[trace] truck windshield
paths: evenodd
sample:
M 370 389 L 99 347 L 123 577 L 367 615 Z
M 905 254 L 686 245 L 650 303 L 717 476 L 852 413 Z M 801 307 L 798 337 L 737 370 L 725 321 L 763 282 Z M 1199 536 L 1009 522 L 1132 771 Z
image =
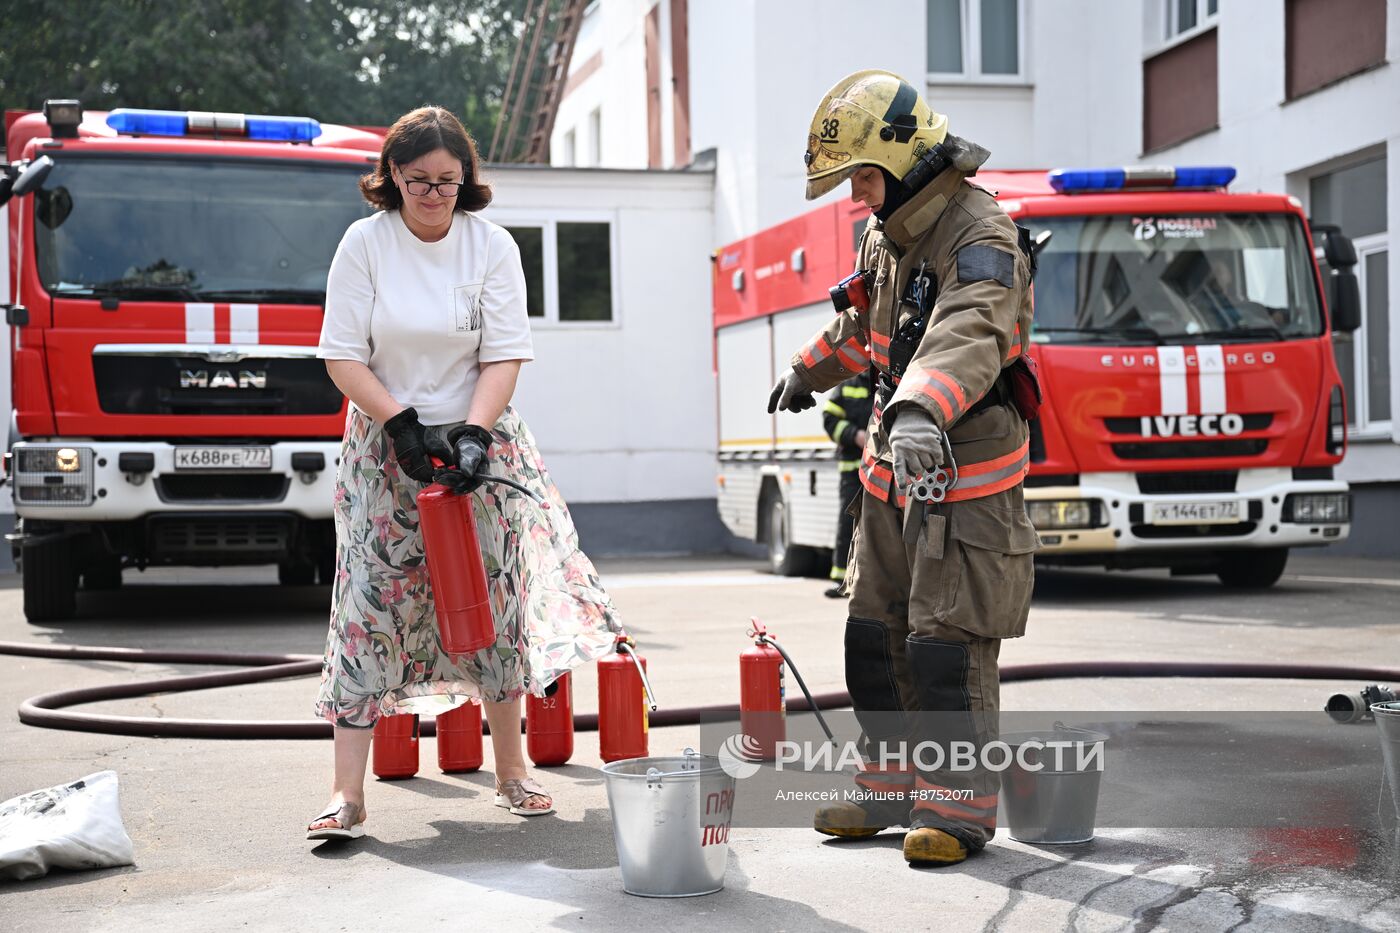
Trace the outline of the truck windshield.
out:
M 1024 219 L 1036 236 L 1048 230 L 1052 236 L 1041 253 L 1034 287 L 1036 340 L 1051 342 L 1190 343 L 1293 339 L 1320 335 L 1323 326 L 1311 259 L 1298 219 L 1284 214 L 1116 215 Z
M 355 184 L 367 166 L 349 164 L 83 157 L 58 160 L 35 197 L 35 239 L 40 277 L 47 291 L 56 296 L 322 304 L 329 265 L 341 237 L 350 223 L 370 213 Z

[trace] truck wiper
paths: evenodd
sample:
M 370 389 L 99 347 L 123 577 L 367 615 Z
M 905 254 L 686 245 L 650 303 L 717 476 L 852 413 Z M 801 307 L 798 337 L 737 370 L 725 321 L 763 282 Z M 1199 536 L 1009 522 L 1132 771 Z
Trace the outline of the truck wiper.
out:
M 246 301 L 322 305 L 325 299 L 325 291 L 321 289 L 299 288 L 252 288 L 250 289 L 211 289 L 198 292 L 198 299 L 205 301 Z
M 1246 327 L 1209 330 L 1192 333 L 1182 332 L 1163 335 L 1162 340 L 1214 340 L 1234 338 L 1248 339 L 1253 338 L 1264 338 L 1280 341 L 1286 339 L 1284 335 L 1276 326 L 1268 325 L 1254 325 Z
M 1034 324 L 1032 333 L 1049 333 L 1082 334 L 1097 337 L 1157 341 L 1163 338 L 1154 328 L 1143 326 L 1136 326 L 1120 328 L 1102 327 L 1078 327 L 1074 326 L 1060 327 L 1044 327 Z
M 129 300 L 178 298 L 187 301 L 195 300 L 195 293 L 186 285 L 171 285 L 140 283 L 107 282 L 88 285 L 78 285 L 60 286 L 52 292 L 55 296 L 68 297 L 102 298 L 111 297 Z

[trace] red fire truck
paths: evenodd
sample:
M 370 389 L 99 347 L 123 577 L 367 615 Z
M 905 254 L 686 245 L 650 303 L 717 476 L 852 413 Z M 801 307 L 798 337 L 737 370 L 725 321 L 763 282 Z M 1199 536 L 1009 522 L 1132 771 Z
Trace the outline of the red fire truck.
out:
M 1030 515 L 1042 538 L 1042 562 L 1216 574 L 1228 587 L 1268 587 L 1282 574 L 1290 548 L 1336 542 L 1349 533 L 1349 492 L 1333 471 L 1345 451 L 1345 405 L 1329 334 L 1358 326 L 1359 306 L 1351 244 L 1336 228 L 1310 229 L 1298 200 L 1284 195 L 1228 192 L 1235 170 L 1226 167 L 986 172 L 975 177 L 1039 243 L 1032 353 L 1038 364 L 1047 400 L 1032 428 L 1031 463 L 1025 491 Z M 834 447 L 821 431 L 820 411 L 767 415 L 768 390 L 793 354 L 832 312 L 826 289 L 851 271 L 868 212 L 846 201 L 828 205 L 720 249 L 715 255 L 713 293 L 720 422 L 718 500 L 722 519 L 736 535 L 765 544 L 776 573 L 818 572 L 835 538 L 838 474 Z
M 328 265 L 345 227 L 368 212 L 355 184 L 377 157 L 382 137 L 360 129 L 319 124 L 309 118 L 137 110 L 84 114 L 77 101 L 49 101 L 42 112 L 6 116 L 7 157 L 0 198 L 8 202 L 7 320 L 11 331 L 12 403 L 6 471 L 17 514 L 17 530 L 10 538 L 22 573 L 25 615 L 32 621 L 66 618 L 75 613 L 75 590 L 117 587 L 126 567 L 277 563 L 282 583 L 328 582 L 333 563 L 332 493 L 345 404 L 316 355 Z

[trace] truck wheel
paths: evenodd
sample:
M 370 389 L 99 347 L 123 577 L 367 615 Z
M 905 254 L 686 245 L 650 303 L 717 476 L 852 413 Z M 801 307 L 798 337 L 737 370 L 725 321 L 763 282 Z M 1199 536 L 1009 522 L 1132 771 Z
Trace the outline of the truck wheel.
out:
M 1223 557 L 1216 572 L 1223 585 L 1232 589 L 1266 589 L 1274 585 L 1283 573 L 1288 559 L 1289 548 L 1274 548 L 1255 551 L 1244 551 Z
M 82 581 L 83 589 L 91 591 L 109 591 L 119 589 L 122 583 L 122 570 L 120 558 L 97 559 L 82 572 Z
M 310 562 L 292 561 L 279 563 L 278 570 L 279 584 L 290 586 L 303 586 L 315 584 L 316 565 Z
M 71 542 L 64 539 L 32 545 L 23 549 L 21 557 L 24 614 L 30 623 L 66 620 L 76 616 L 76 594 L 78 575 L 74 561 Z
M 767 539 L 768 555 L 771 572 L 781 576 L 807 576 L 814 572 L 820 552 L 814 548 L 790 544 L 785 502 L 780 494 L 774 494 L 769 497 L 767 505 Z

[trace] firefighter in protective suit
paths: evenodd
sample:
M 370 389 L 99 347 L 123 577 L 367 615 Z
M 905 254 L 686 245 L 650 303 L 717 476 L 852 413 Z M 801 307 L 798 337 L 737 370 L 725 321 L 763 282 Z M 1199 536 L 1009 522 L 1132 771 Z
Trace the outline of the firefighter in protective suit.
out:
M 912 863 L 950 864 L 983 847 L 994 834 L 999 777 L 984 768 L 955 768 L 947 757 L 890 754 L 928 741 L 995 740 L 999 696 L 998 655 L 1001 639 L 1023 635 L 1028 613 L 1037 537 L 1024 508 L 1022 482 L 1029 463 L 1027 422 L 1017 406 L 1016 369 L 1035 378 L 1023 359 L 1030 337 L 1032 254 L 1027 241 L 989 193 L 967 182 L 989 153 L 947 132 L 947 118 L 932 111 L 912 85 L 885 71 L 861 71 L 842 80 L 824 97 L 812 119 L 806 151 L 807 199 L 818 197 L 850 178 L 853 197 L 874 211 L 860 241 L 857 262 L 869 292 L 868 310 L 855 305 L 838 315 L 797 353 L 770 397 L 769 410 L 803 410 L 815 404 L 811 393 L 825 391 L 868 365 L 876 376 L 876 398 L 860 471 L 862 486 L 850 574 L 851 597 L 844 644 L 847 685 L 865 736 L 865 764 L 855 780 L 870 795 L 820 808 L 814 822 L 819 833 L 846 838 L 866 838 L 891 825 L 908 824 L 903 854 Z M 958 476 L 940 502 L 911 497 L 913 483 L 955 463 Z

